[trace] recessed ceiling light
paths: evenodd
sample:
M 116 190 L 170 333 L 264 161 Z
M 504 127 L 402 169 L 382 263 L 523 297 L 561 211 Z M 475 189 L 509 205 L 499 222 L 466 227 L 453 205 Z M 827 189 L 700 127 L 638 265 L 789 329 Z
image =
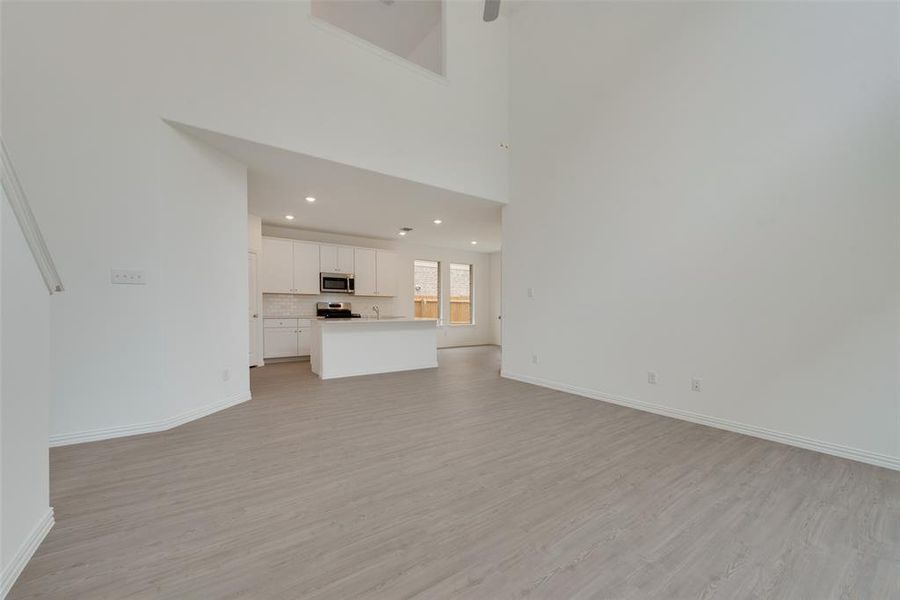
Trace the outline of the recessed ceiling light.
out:
M 443 222 L 442 221 L 441 219 L 435 219 L 433 222 L 434 224 L 439 225 Z
M 285 219 L 289 220 L 293 220 L 295 217 L 292 215 L 285 215 Z
M 398 232 L 398 235 L 403 236 L 404 236 L 408 233 L 406 231 L 402 231 L 402 230 Z
M 305 199 L 307 202 L 312 203 L 316 201 L 316 198 L 311 196 L 307 196 Z
M 478 242 L 474 240 L 472 241 L 471 242 L 472 245 L 477 245 Z

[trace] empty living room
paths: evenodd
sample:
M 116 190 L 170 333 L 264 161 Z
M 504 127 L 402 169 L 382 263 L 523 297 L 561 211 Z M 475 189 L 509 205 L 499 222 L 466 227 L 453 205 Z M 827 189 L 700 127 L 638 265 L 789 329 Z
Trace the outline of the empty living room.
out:
M 899 1 L 369 0 L 0 0 L 0 600 L 567 599 L 900 599 L 900 5 Z

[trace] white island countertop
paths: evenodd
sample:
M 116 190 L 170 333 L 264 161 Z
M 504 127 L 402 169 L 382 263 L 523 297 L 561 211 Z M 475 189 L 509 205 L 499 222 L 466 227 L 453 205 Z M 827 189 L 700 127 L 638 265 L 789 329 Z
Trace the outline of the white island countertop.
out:
M 316 321 L 322 324 L 327 324 L 336 323 L 345 324 L 349 323 L 356 324 L 397 323 L 412 322 L 436 323 L 437 319 L 427 318 L 423 318 L 396 316 L 384 316 L 380 317 L 368 317 L 346 318 L 317 318 Z
M 409 317 L 394 317 L 382 316 L 365 318 L 321 318 L 312 321 L 311 350 L 311 368 L 321 379 L 325 379 L 437 367 L 436 334 L 438 320 Z

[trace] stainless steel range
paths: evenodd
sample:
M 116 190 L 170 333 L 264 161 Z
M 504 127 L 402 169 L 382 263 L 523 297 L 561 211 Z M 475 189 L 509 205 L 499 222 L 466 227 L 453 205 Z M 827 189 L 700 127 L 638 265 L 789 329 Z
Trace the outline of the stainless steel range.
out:
M 361 314 L 351 312 L 351 303 L 341 302 L 316 302 L 316 311 L 317 317 L 324 318 L 360 318 Z

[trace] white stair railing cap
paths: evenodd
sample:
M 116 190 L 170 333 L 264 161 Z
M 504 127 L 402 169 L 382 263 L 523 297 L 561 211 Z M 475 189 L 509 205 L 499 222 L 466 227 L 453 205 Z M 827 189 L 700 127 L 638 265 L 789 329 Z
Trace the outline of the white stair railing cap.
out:
M 5 196 L 9 202 L 44 281 L 50 294 L 64 291 L 63 285 L 51 255 L 14 169 L 4 141 L 0 138 L 0 178 Z

